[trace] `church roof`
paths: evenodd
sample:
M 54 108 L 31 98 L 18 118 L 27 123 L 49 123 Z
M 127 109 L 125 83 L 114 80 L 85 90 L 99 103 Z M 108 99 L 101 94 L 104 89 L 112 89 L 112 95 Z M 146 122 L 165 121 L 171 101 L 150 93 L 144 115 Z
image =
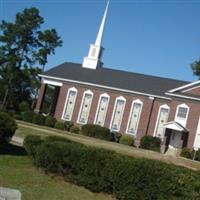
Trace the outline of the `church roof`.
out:
M 92 69 L 83 68 L 81 64 L 74 63 L 70 63 L 66 62 L 49 70 L 45 72 L 40 76 L 46 76 L 50 78 L 62 79 L 63 80 L 65 79 L 69 81 L 71 80 L 74 81 L 82 82 L 109 87 L 116 88 L 124 90 L 128 90 L 134 92 L 150 94 L 154 96 L 166 96 L 164 93 L 174 88 L 182 86 L 189 83 L 189 82 L 178 80 L 147 75 L 136 73 L 118 70 L 107 68 L 97 68 L 96 70 Z

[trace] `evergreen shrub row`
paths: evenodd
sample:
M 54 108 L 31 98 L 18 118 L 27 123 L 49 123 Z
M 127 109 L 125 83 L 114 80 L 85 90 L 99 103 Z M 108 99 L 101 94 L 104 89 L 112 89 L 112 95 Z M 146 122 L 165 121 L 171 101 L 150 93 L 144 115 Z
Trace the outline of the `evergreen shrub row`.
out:
M 88 136 L 97 138 L 106 140 L 111 141 L 112 139 L 112 135 L 109 129 L 108 128 L 97 125 L 91 124 L 85 124 L 87 125 L 83 125 L 81 130 L 82 134 Z
M 32 148 L 35 155 L 33 158 L 36 166 L 50 173 L 54 173 L 60 176 L 63 176 L 65 180 L 72 182 L 85 187 L 94 192 L 103 192 L 114 195 L 117 199 L 122 200 L 173 200 L 200 199 L 200 176 L 199 172 L 192 171 L 188 169 L 164 163 L 159 161 L 140 158 L 136 158 L 123 155 L 107 150 L 87 146 L 61 138 L 56 137 L 44 139 L 42 143 L 34 141 L 36 139 L 29 136 L 29 142 L 26 142 L 25 149 L 26 147 L 28 154 Z M 33 148 L 34 144 L 37 148 Z M 33 153 L 30 153 L 31 157 Z M 33 140 L 31 145 L 31 140 Z

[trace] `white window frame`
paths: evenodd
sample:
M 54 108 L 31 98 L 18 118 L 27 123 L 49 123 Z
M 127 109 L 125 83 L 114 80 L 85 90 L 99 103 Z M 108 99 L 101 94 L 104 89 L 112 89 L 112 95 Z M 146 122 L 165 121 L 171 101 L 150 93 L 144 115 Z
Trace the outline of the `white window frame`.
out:
M 139 99 L 135 99 L 137 100 L 133 100 L 132 103 L 129 115 L 127 126 L 126 130 L 126 134 L 130 135 L 134 135 L 132 136 L 136 137 L 139 124 L 142 111 L 143 106 L 143 102 Z M 129 125 L 131 118 L 131 117 L 133 110 L 135 102 L 136 104 L 140 104 L 141 106 L 140 112 L 138 116 L 136 127 L 135 134 L 128 132 Z
M 159 107 L 158 115 L 157 113 L 157 118 L 154 130 L 154 137 L 159 137 L 155 134 L 158 134 L 156 132 L 157 128 L 160 115 L 161 110 L 162 108 L 167 109 L 168 109 L 168 114 L 167 121 L 165 122 L 167 122 L 169 117 L 170 111 L 170 107 L 166 104 L 162 105 Z M 164 139 L 164 134 L 163 137 L 160 139 Z
M 122 112 L 122 116 L 119 124 L 119 129 L 115 130 L 116 132 L 120 131 L 122 121 L 123 117 L 126 104 L 126 99 L 122 96 L 120 96 L 115 99 L 115 103 L 113 109 L 112 116 L 110 124 L 110 128 L 112 131 L 112 125 L 114 117 L 115 111 L 117 105 L 117 101 L 120 100 L 124 101 L 124 107 Z
M 184 104 L 179 104 L 176 109 L 176 112 L 174 120 L 175 121 L 179 123 L 177 120 L 177 118 L 178 112 L 180 107 L 187 108 L 187 112 L 185 120 L 185 124 L 184 127 L 186 127 L 189 114 L 190 108 L 187 104 L 183 103 Z
M 93 99 L 94 93 L 90 90 L 86 90 L 83 94 L 81 104 L 79 111 L 78 118 L 77 119 L 77 123 L 80 124 L 87 124 L 89 116 L 90 116 L 90 112 Z M 92 96 L 91 99 L 91 104 L 89 110 L 89 111 L 88 114 L 89 112 L 87 119 L 85 123 L 80 122 L 79 120 L 81 113 L 84 101 L 85 96 L 86 94 L 90 94 Z
M 108 105 L 109 107 L 110 96 L 106 93 L 104 93 L 100 95 L 99 98 L 97 107 L 94 121 L 94 124 L 96 124 L 97 116 L 98 116 L 98 112 L 101 100 L 102 97 L 104 97 L 108 98 L 108 103 L 107 107 L 105 111 L 105 116 L 104 120 L 102 124 L 102 126 L 104 126 L 106 117 L 107 115 Z
M 68 102 L 69 95 L 71 91 L 76 92 L 75 100 L 74 104 L 74 108 L 75 107 L 77 96 L 78 90 L 74 87 L 72 87 L 68 89 L 67 95 L 65 101 L 64 107 L 62 115 L 62 120 L 69 121 L 71 121 L 73 114 L 74 109 L 73 107 L 72 113 L 70 117 L 70 120 L 65 119 L 64 114 L 65 114 L 65 110 L 67 105 L 67 100 Z

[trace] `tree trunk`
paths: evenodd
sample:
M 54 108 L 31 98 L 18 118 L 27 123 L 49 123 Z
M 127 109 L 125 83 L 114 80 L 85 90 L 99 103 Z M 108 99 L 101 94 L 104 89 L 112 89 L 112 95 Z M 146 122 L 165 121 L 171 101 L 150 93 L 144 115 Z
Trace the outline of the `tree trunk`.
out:
M 6 103 L 9 92 L 9 90 L 11 83 L 12 79 L 10 75 L 9 79 L 8 86 L 5 92 L 3 100 L 1 107 L 2 111 L 5 107 Z

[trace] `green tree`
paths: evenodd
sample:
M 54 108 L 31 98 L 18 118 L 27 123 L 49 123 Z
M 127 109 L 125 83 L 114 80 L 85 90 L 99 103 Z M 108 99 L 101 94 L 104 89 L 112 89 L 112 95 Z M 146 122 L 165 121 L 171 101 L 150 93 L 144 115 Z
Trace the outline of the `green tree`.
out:
M 62 41 L 58 35 L 55 29 L 41 30 L 41 26 L 44 22 L 43 16 L 41 17 L 38 8 L 31 8 L 25 9 L 23 11 L 16 14 L 15 22 L 10 22 L 2 21 L 0 24 L 0 91 L 2 103 L 2 108 L 7 107 L 11 107 L 17 109 L 20 102 L 25 101 L 30 102 L 36 94 L 39 83 L 39 79 L 37 74 L 43 72 L 47 61 L 48 55 L 54 54 L 56 48 L 62 46 Z
M 193 63 L 191 65 L 192 70 L 194 75 L 198 76 L 200 80 L 200 60 L 198 60 Z

